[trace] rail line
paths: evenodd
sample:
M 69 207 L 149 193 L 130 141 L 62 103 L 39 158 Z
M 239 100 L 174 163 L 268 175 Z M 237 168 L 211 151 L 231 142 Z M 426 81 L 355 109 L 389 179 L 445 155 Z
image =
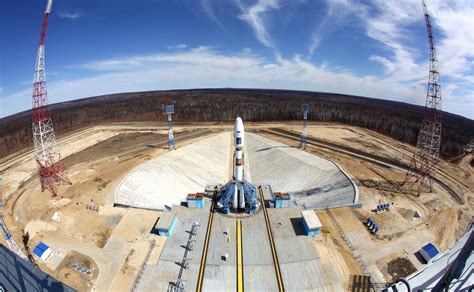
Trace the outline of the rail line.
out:
M 395 161 L 391 159 L 364 152 L 360 150 L 325 141 L 312 137 L 307 137 L 307 143 L 314 146 L 317 146 L 358 158 L 365 161 L 384 167 L 393 168 L 403 171 L 407 171 L 410 167 L 398 161 Z M 260 132 L 296 140 L 300 140 L 300 134 L 286 130 L 277 128 L 273 128 L 269 129 L 262 129 Z M 465 204 L 463 197 L 458 194 L 450 187 L 445 183 L 436 177 L 432 177 L 433 181 L 439 186 L 447 191 L 455 202 L 461 205 Z M 444 178 L 446 175 L 441 172 Z M 451 180 L 448 176 L 447 178 Z
M 206 264 L 207 256 L 209 245 L 209 241 L 211 233 L 214 215 L 215 215 L 216 207 L 217 191 L 214 191 L 214 192 L 211 205 L 209 218 L 207 227 L 205 240 L 202 255 L 200 267 L 198 276 L 198 280 L 196 288 L 196 291 L 198 292 L 202 291 L 203 280 Z
M 272 254 L 275 270 L 276 275 L 279 289 L 280 292 L 285 291 L 280 269 L 280 266 L 274 240 L 269 218 L 267 210 L 265 204 L 265 202 L 262 190 L 259 186 L 258 190 L 261 198 L 261 203 L 266 224 L 267 232 L 269 238 Z

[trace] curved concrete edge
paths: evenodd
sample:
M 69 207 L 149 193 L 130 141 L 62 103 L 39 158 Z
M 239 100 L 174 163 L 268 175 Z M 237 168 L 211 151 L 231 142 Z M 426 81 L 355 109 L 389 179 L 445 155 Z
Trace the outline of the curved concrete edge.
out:
M 118 192 L 120 189 L 122 185 L 130 175 L 134 173 L 142 164 L 139 164 L 130 171 L 129 171 L 125 177 L 122 177 L 120 183 L 116 186 L 114 196 L 114 205 L 124 206 L 128 206 L 131 207 L 131 206 L 124 204 L 118 202 Z
M 335 162 L 331 160 L 327 159 L 327 160 L 332 162 L 347 178 L 351 183 L 354 189 L 354 197 L 353 204 L 358 204 L 359 200 L 359 191 L 355 182 L 354 183 L 355 178 L 354 178 L 343 169 Z
M 304 151 L 310 154 L 320 157 L 320 158 L 328 161 L 335 165 L 346 177 L 351 183 L 354 190 L 354 197 L 353 204 L 356 205 L 358 204 L 359 200 L 359 191 L 355 182 L 354 183 L 355 178 L 354 178 L 349 174 L 341 167 L 335 162 L 332 160 L 315 153 L 308 152 L 302 149 L 299 150 Z M 350 206 L 346 204 L 342 206 Z M 338 208 L 336 207 L 330 207 L 333 208 Z
M 143 163 L 138 165 L 131 170 L 123 177 L 121 177 L 120 183 L 116 186 L 114 194 L 114 201 L 113 205 L 118 207 L 122 207 L 140 209 L 155 211 L 163 211 L 168 209 L 166 208 L 152 208 L 145 206 L 135 206 L 130 204 L 126 204 L 118 201 L 118 192 L 123 183 L 127 180 L 129 176 L 130 176 L 143 165 Z M 168 206 L 171 207 L 173 206 Z

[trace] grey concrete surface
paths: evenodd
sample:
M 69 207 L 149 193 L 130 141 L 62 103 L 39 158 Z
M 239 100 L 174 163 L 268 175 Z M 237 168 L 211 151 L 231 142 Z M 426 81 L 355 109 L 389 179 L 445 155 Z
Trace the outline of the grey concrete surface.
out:
M 272 190 L 276 192 L 289 192 L 295 205 L 302 205 L 307 208 L 314 209 L 324 208 L 350 204 L 354 203 L 356 195 L 356 187 L 346 175 L 332 162 L 323 158 L 253 133 L 246 133 L 246 141 L 249 167 L 252 174 L 251 181 L 254 183 L 271 185 Z
M 180 265 L 184 255 L 186 246 L 192 226 L 194 222 L 199 222 L 200 226 L 195 237 L 196 241 L 193 250 L 188 252 L 189 268 L 183 270 L 182 278 L 186 283 L 185 290 L 195 290 L 197 282 L 197 276 L 199 272 L 200 263 L 209 215 L 210 200 L 205 198 L 205 209 L 189 209 L 181 206 L 177 206 L 173 208 L 172 212 L 176 212 L 178 220 L 172 235 L 166 242 L 159 260 L 156 265 L 146 265 L 144 273 L 137 290 L 140 291 L 167 291 L 170 284 L 177 281 L 180 270 Z
M 186 198 L 187 193 L 202 192 L 207 183 L 226 183 L 228 178 L 230 153 L 230 132 L 225 132 L 191 144 L 157 157 L 137 167 L 123 179 L 116 190 L 115 197 L 115 203 L 122 205 L 148 209 L 163 210 L 167 206 L 177 205 Z
M 295 206 L 290 208 L 268 209 L 268 212 L 274 236 L 275 244 L 280 264 L 280 267 L 284 285 L 286 291 L 344 291 L 342 283 L 335 270 L 331 265 L 323 264 L 318 253 L 315 249 L 313 245 L 312 239 L 304 234 L 304 229 L 300 222 L 302 206 Z

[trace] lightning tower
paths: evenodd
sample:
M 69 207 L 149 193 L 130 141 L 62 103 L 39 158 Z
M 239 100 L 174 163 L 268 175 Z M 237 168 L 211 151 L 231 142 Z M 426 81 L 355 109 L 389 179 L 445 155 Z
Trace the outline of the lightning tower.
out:
M 309 110 L 309 104 L 302 104 L 301 109 L 303 112 L 304 124 L 302 134 L 300 141 L 300 148 L 302 149 L 306 149 L 307 145 L 307 117 Z
M 176 112 L 175 111 L 174 105 L 165 105 L 165 114 L 167 115 L 168 119 L 168 149 L 171 150 L 176 150 L 176 145 L 174 137 L 173 132 L 172 115 Z
M 440 78 L 438 70 L 438 63 L 435 46 L 431 20 L 427 8 L 425 0 L 422 0 L 422 4 L 428 36 L 430 52 L 429 76 L 425 106 L 425 114 L 422 123 L 417 142 L 416 148 L 411 161 L 410 166 L 402 186 L 414 177 L 414 181 L 412 185 L 417 185 L 417 194 L 420 194 L 428 181 L 431 190 L 431 179 L 435 172 L 435 167 L 439 159 L 439 155 L 441 138 L 441 89 L 439 83 Z
M 45 72 L 45 59 L 44 44 L 49 15 L 51 10 L 53 0 L 48 0 L 43 20 L 34 74 L 33 87 L 32 110 L 32 122 L 33 138 L 37 168 L 42 190 L 48 189 L 52 193 L 53 197 L 57 195 L 58 187 L 62 183 L 72 184 L 66 172 L 61 155 L 56 146 L 56 141 L 51 114 L 48 105 Z

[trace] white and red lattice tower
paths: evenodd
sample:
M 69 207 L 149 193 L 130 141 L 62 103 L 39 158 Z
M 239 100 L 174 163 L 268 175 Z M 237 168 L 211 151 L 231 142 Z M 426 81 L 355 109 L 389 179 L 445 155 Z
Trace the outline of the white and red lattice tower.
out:
M 420 194 L 428 181 L 431 189 L 431 179 L 435 172 L 436 165 L 439 159 L 439 155 L 441 138 L 441 128 L 442 124 L 441 117 L 441 90 L 439 82 L 440 78 L 438 70 L 438 63 L 434 41 L 431 20 L 427 10 L 426 1 L 422 0 L 424 15 L 428 36 L 430 52 L 429 76 L 425 106 L 425 114 L 419 134 L 415 151 L 411 161 L 410 167 L 405 178 L 404 184 L 413 178 L 415 179 L 413 185 L 417 184 L 417 194 Z
M 32 123 L 33 137 L 38 173 L 43 192 L 46 188 L 56 197 L 60 183 L 72 184 L 65 170 L 61 155 L 56 146 L 56 140 L 50 111 L 48 105 L 47 90 L 46 86 L 45 71 L 44 45 L 46 30 L 48 22 L 48 17 L 51 11 L 52 0 L 48 0 L 43 20 L 34 74 L 32 106 Z

